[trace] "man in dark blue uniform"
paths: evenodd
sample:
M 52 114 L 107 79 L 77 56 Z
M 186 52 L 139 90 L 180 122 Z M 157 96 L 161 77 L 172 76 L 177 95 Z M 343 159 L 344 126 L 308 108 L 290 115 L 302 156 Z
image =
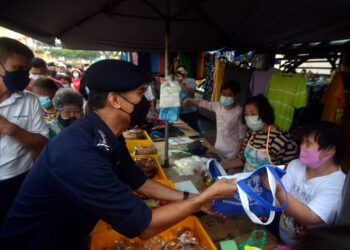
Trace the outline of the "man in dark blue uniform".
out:
M 111 224 L 113 229 L 128 237 L 148 238 L 164 230 L 180 221 L 192 213 L 201 209 L 213 215 L 210 205 L 213 199 L 231 197 L 236 190 L 236 186 L 232 180 L 221 180 L 199 195 L 190 195 L 189 200 L 186 194 L 166 187 L 145 177 L 142 171 L 135 165 L 126 148 L 122 134 L 129 126 L 139 124 L 144 120 L 148 110 L 147 100 L 143 97 L 145 85 L 150 79 L 142 69 L 130 63 L 113 60 L 105 60 L 94 64 L 86 71 L 86 82 L 91 92 L 88 101 L 90 111 L 86 116 L 61 132 L 59 136 L 50 141 L 33 166 L 26 178 L 16 198 L 0 232 L 0 249 L 82 249 L 84 240 L 99 218 Z M 172 204 L 153 210 L 149 209 L 142 200 L 133 194 L 132 190 L 156 199 L 173 201 Z

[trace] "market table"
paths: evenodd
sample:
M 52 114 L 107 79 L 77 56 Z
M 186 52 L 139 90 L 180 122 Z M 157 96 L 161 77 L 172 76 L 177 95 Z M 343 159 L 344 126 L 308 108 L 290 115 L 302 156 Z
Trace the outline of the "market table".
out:
M 255 224 L 249 220 L 249 218 L 245 216 L 237 216 L 231 215 L 224 219 L 220 217 L 215 217 L 207 215 L 203 213 L 198 213 L 196 214 L 214 243 L 219 250 L 220 248 L 220 241 L 229 240 L 233 240 L 238 244 L 242 243 L 244 240 L 248 239 L 253 230 L 258 229 L 265 229 L 267 232 L 267 242 L 264 247 L 264 249 L 270 248 L 280 243 L 276 237 L 263 226 Z M 178 182 L 189 180 L 194 184 L 198 191 L 202 191 L 202 178 L 199 174 L 192 176 L 180 176 L 172 165 L 174 161 L 182 158 L 186 156 L 173 156 L 169 153 L 169 168 L 163 168 L 168 178 L 175 183 Z M 213 158 L 212 156 L 218 157 L 223 163 L 225 160 L 220 152 L 213 147 L 205 138 L 192 138 L 201 141 L 208 149 L 207 154 L 203 157 Z M 162 141 L 155 141 L 154 144 L 160 154 L 159 160 L 162 166 L 164 161 L 164 151 L 165 143 L 163 139 Z M 181 130 L 187 131 L 187 134 L 199 134 L 186 124 L 181 124 L 180 129 Z M 238 169 L 228 171 L 228 174 L 233 174 L 244 171 L 242 167 Z M 174 149 L 181 146 L 173 146 L 169 145 L 169 147 Z M 185 135 L 181 137 L 187 136 Z

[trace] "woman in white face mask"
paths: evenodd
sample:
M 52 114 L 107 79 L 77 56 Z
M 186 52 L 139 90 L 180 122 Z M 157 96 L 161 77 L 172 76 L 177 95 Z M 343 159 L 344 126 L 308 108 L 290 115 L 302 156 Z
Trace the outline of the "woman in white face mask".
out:
M 298 158 L 298 149 L 296 144 L 291 138 L 290 134 L 273 125 L 274 121 L 274 117 L 273 110 L 267 99 L 262 95 L 249 97 L 244 107 L 244 112 L 243 121 L 249 129 L 245 136 L 241 150 L 237 158 L 223 165 L 226 169 L 244 166 L 244 172 L 254 171 L 259 168 L 266 165 L 283 165 L 287 164 L 292 160 Z

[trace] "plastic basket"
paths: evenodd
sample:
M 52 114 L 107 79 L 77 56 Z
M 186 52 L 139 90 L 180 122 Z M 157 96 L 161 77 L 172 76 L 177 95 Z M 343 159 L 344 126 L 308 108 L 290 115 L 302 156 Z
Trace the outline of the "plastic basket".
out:
M 133 159 L 136 160 L 134 159 L 146 157 L 151 158 L 155 161 L 158 168 L 158 169 L 157 173 L 153 179 L 153 180 L 157 181 L 155 180 L 163 179 L 167 180 L 168 179 L 165 173 L 158 160 L 158 157 L 155 155 L 139 155 L 135 156 L 132 156 Z
M 197 232 L 200 241 L 200 245 L 207 250 L 217 250 L 217 249 L 205 230 L 200 222 L 196 216 L 190 216 L 185 219 L 179 223 L 165 231 L 159 234 L 159 236 L 163 237 L 166 242 L 167 242 L 173 239 L 173 229 L 181 227 L 187 227 Z M 122 235 L 113 230 L 110 230 L 95 234 L 91 237 L 90 247 L 91 250 L 101 250 L 105 248 L 112 248 L 112 249 L 116 247 L 115 241 L 123 237 Z M 137 238 L 133 239 L 137 241 L 141 241 Z
M 148 145 L 152 145 L 153 141 L 152 140 L 149 136 L 147 132 L 145 130 L 143 131 L 144 137 L 147 139 L 133 139 L 131 140 L 127 139 L 125 140 L 128 147 L 135 148 L 137 146 Z
M 90 236 L 94 234 L 106 231 L 111 229 L 111 226 L 106 222 L 100 219 L 96 224 L 92 231 L 91 230 Z

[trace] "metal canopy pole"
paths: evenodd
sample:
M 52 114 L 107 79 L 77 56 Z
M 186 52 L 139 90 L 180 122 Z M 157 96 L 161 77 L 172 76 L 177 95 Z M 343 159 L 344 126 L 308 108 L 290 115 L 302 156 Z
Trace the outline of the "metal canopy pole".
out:
M 165 27 L 165 78 L 167 78 L 168 74 L 168 58 L 169 50 L 168 52 L 169 46 L 169 35 L 170 29 L 169 10 L 169 0 L 167 2 L 167 17 Z M 169 167 L 169 159 L 168 151 L 169 131 L 169 122 L 167 121 L 165 121 L 165 152 L 164 167 L 167 168 Z

